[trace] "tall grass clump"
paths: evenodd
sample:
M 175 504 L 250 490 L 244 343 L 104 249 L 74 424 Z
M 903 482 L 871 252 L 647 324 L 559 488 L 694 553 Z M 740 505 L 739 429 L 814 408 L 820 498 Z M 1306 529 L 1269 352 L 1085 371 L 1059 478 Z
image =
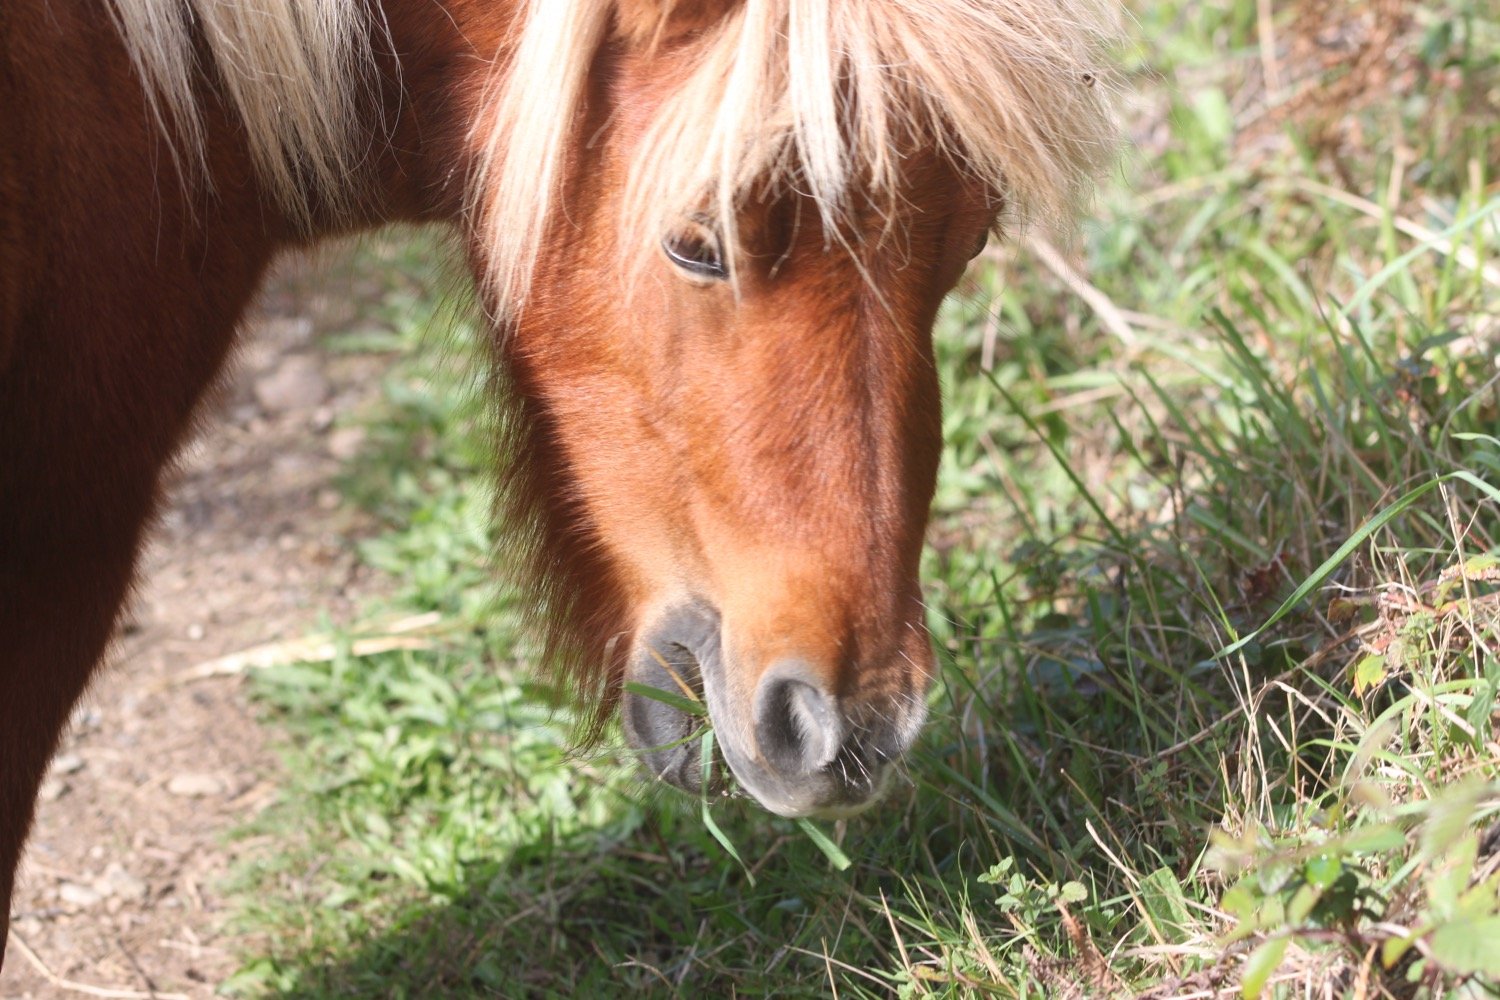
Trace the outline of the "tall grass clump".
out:
M 1131 53 L 1133 148 L 1075 247 L 1026 231 L 973 269 L 939 321 L 947 447 L 925 565 L 931 626 L 944 664 L 928 733 L 889 802 L 845 825 L 807 830 L 734 801 L 684 802 L 640 784 L 623 753 L 574 750 L 567 714 L 532 686 L 506 601 L 489 591 L 486 448 L 472 330 L 429 318 L 442 285 L 413 254 L 375 247 L 361 267 L 394 275 L 388 344 L 395 360 L 382 409 L 366 416 L 376 443 L 349 469 L 349 491 L 389 519 L 364 556 L 392 574 L 396 596 L 352 629 L 346 657 L 262 672 L 255 687 L 295 764 L 286 802 L 260 822 L 280 846 L 243 877 L 251 953 L 231 988 L 252 996 L 481 995 L 1193 996 L 1487 996 L 1500 989 L 1500 310 L 1500 13 L 1483 0 L 1216 2 L 1139 4 Z M 356 657 L 359 633 L 414 613 L 437 613 L 426 648 Z

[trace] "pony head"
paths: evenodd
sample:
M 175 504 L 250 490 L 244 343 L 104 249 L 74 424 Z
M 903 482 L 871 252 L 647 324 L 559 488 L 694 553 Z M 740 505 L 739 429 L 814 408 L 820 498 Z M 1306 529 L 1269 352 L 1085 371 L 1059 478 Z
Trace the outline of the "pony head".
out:
M 1098 58 L 1111 24 L 1096 7 L 1068 0 L 538 0 L 517 18 L 514 37 L 472 136 L 479 164 L 472 190 L 470 248 L 517 396 L 515 511 L 538 529 L 531 576 L 551 654 L 585 683 L 623 694 L 624 729 L 654 774 L 687 790 L 703 785 L 696 716 L 682 699 L 703 703 L 728 767 L 749 794 L 780 815 L 847 814 L 873 801 L 919 730 L 934 666 L 917 571 L 940 452 L 940 399 L 931 338 L 936 311 L 990 231 L 1033 215 L 1064 216 L 1075 208 L 1113 145 Z

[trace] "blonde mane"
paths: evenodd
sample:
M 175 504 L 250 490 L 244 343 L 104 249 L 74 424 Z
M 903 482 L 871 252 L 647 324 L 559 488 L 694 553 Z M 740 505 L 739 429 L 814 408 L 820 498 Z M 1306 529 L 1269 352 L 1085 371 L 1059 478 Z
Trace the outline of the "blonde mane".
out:
M 524 305 L 545 229 L 556 210 L 561 176 L 595 58 L 611 31 L 628 30 L 638 45 L 654 45 L 677 8 L 723 12 L 687 41 L 691 69 L 651 122 L 632 164 L 621 220 L 622 246 L 636 258 L 689 217 L 708 215 L 728 245 L 735 244 L 737 209 L 756 185 L 796 184 L 813 196 L 828 227 L 837 229 L 856 189 L 893 206 L 901 193 L 903 152 L 915 142 L 936 143 L 955 165 L 1002 196 L 1010 218 L 1071 219 L 1117 145 L 1107 53 L 1120 29 L 1112 0 L 517 0 L 515 36 L 496 59 L 490 92 L 479 103 L 472 134 L 478 154 L 468 205 L 489 252 L 488 293 L 502 317 Z M 212 69 L 241 123 L 259 174 L 293 217 L 306 220 L 310 199 L 341 209 L 353 194 L 350 180 L 381 123 L 360 120 L 372 66 L 371 34 L 385 29 L 352 0 L 105 0 L 158 118 L 186 172 L 204 175 L 203 126 L 195 96 L 197 73 Z M 212 68 L 197 65 L 195 33 L 209 49 Z
M 1070 219 L 1086 199 L 1093 181 L 1114 154 L 1117 138 L 1108 55 L 1121 26 L 1108 0 L 726 0 L 718 24 L 691 40 L 693 68 L 651 123 L 633 162 L 620 225 L 628 252 L 644 250 L 692 216 L 708 215 L 731 246 L 741 200 L 759 184 L 795 183 L 812 195 L 830 228 L 843 218 L 856 187 L 892 206 L 901 194 L 902 151 L 915 142 L 936 142 L 953 163 L 1003 197 L 1011 218 Z M 530 0 L 511 61 L 501 72 L 490 114 L 475 125 L 481 156 L 473 203 L 490 253 L 489 292 L 504 314 L 524 305 L 545 228 L 556 206 L 559 178 L 593 58 L 619 6 L 653 6 L 633 0 Z M 663 23 L 682 0 L 653 0 Z
M 146 92 L 148 104 L 160 127 L 174 139 L 172 150 L 188 178 L 206 180 L 203 125 L 195 93 L 195 76 L 209 67 L 200 67 L 194 49 L 194 31 L 202 38 L 212 56 L 214 72 L 243 127 L 257 171 L 286 210 L 305 220 L 310 199 L 318 196 L 337 210 L 350 198 L 350 176 L 359 165 L 361 138 L 369 134 L 368 124 L 359 121 L 358 103 L 370 78 L 371 52 L 368 20 L 360 6 L 348 0 L 257 0 L 253 3 L 218 0 L 106 0 L 108 8 Z

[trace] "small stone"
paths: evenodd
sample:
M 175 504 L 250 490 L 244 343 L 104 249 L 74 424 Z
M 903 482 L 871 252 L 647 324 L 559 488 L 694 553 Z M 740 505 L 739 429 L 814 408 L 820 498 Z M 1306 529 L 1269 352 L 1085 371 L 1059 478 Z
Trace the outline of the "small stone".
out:
M 103 897 L 97 891 L 90 887 L 70 882 L 65 882 L 58 888 L 58 897 L 66 905 L 82 908 L 92 907 L 100 902 Z
M 327 448 L 332 457 L 341 461 L 347 461 L 357 456 L 362 449 L 367 437 L 367 432 L 363 427 L 355 426 L 337 427 L 328 434 Z
M 70 790 L 70 785 L 59 778 L 52 777 L 44 780 L 40 786 L 38 793 L 39 801 L 50 802 L 58 800 Z
M 256 380 L 253 389 L 255 397 L 264 412 L 274 414 L 313 409 L 325 401 L 329 393 L 329 386 L 315 358 L 295 355 L 285 359 L 276 369 Z
M 116 897 L 129 901 L 144 899 L 149 892 L 146 882 L 130 874 L 118 863 L 112 863 L 107 866 L 102 877 L 94 882 L 93 888 L 102 895 Z
M 219 795 L 224 792 L 224 784 L 219 778 L 211 774 L 193 773 L 183 773 L 174 776 L 168 783 L 167 790 L 170 794 L 181 797 L 195 798 Z
M 290 478 L 314 468 L 316 462 L 313 457 L 298 450 L 284 451 L 272 460 L 271 469 L 277 478 Z
M 68 753 L 59 755 L 53 759 L 51 766 L 52 773 L 61 775 L 72 774 L 82 770 L 86 763 L 80 755 Z
M 338 491 L 330 488 L 326 488 L 318 492 L 316 500 L 317 505 L 320 509 L 328 511 L 337 509 L 340 505 L 342 501 L 342 496 Z
M 268 342 L 280 340 L 284 343 L 300 344 L 310 340 L 314 332 L 314 325 L 310 316 L 282 316 L 278 317 L 263 317 L 257 324 L 256 334 Z
M 189 625 L 186 631 L 187 638 L 191 641 L 199 641 L 203 639 L 205 635 L 205 628 L 200 624 L 194 623 Z
M 97 728 L 103 720 L 103 711 L 95 705 L 84 705 L 75 709 L 73 713 L 71 723 L 75 731 L 84 731 Z

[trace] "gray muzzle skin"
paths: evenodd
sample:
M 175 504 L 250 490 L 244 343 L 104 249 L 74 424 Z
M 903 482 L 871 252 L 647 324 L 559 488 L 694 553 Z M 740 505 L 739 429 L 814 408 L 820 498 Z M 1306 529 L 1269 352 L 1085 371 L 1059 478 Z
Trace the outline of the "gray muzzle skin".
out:
M 697 697 L 706 704 L 719 751 L 742 788 L 771 812 L 784 816 L 849 816 L 875 802 L 884 790 L 891 764 L 915 737 L 925 706 L 920 698 L 913 698 L 906 712 L 862 712 L 874 722 L 855 723 L 837 695 L 825 689 L 819 677 L 800 660 L 786 659 L 767 667 L 749 698 L 735 692 L 728 681 L 718 612 L 701 601 L 680 604 L 666 613 L 637 645 L 628 668 L 628 680 L 679 697 Z M 621 706 L 626 735 L 654 776 L 688 792 L 699 793 L 703 784 L 701 743 L 693 738 L 703 721 L 666 702 L 627 692 Z

